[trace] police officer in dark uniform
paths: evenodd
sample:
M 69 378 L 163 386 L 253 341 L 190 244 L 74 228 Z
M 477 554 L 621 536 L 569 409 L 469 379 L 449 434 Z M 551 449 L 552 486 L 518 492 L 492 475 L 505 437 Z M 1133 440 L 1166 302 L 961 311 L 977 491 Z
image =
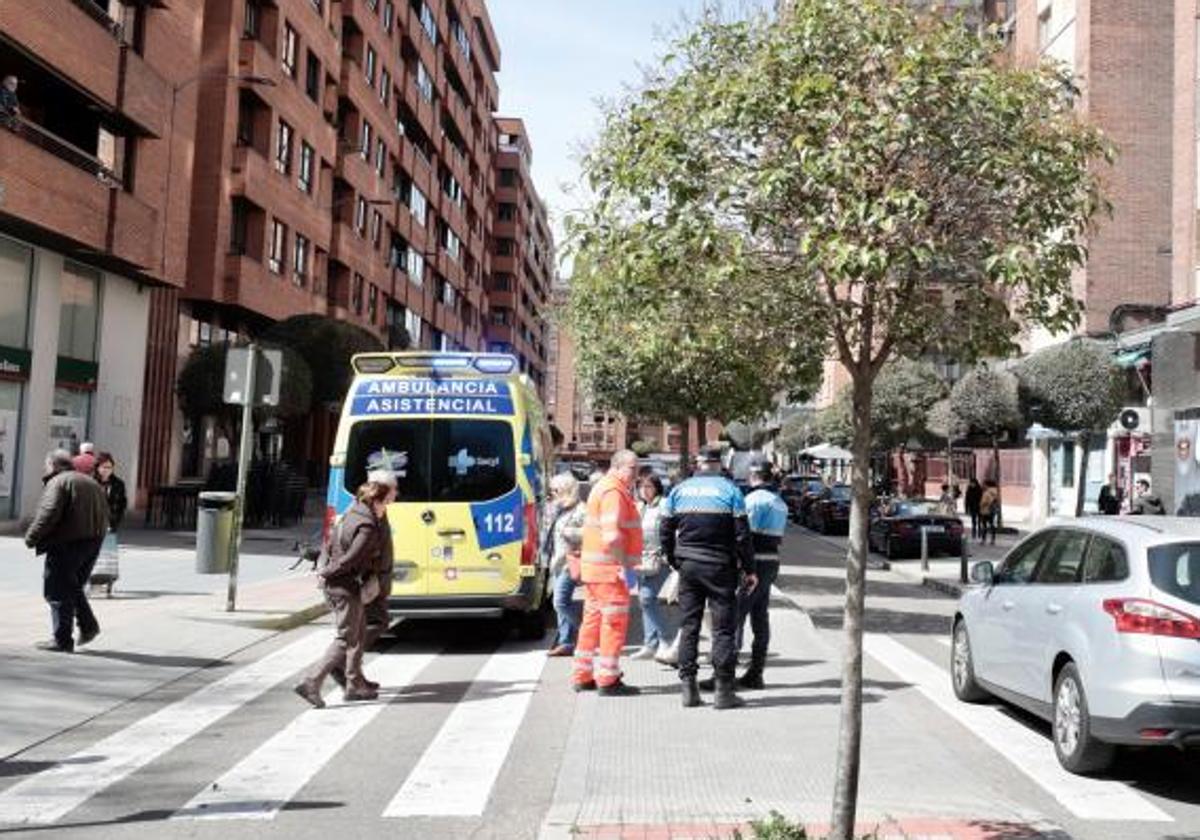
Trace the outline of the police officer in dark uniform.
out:
M 696 677 L 700 626 L 706 606 L 712 610 L 712 661 L 714 666 L 716 695 L 714 704 L 717 709 L 737 708 L 745 703 L 735 692 L 737 597 L 740 573 L 744 587 L 752 591 L 757 584 L 753 546 L 744 498 L 738 487 L 722 475 L 719 448 L 704 448 L 697 457 L 698 474 L 674 487 L 664 503 L 660 527 L 662 548 L 668 563 L 680 573 L 679 599 L 682 615 L 679 654 L 679 667 L 684 708 L 702 705 Z

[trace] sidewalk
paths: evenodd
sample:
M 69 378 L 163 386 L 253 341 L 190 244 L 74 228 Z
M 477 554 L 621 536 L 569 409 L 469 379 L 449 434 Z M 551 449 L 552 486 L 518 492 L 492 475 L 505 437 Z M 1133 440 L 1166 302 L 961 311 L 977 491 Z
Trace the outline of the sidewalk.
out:
M 110 599 L 101 594 L 89 597 L 103 631 L 93 643 L 71 655 L 35 651 L 33 644 L 50 636 L 48 609 L 42 598 L 42 562 L 18 538 L 0 537 L 0 681 L 11 690 L 0 693 L 0 760 L 10 758 L 43 740 L 201 668 L 222 667 L 225 659 L 238 651 L 325 614 L 325 604 L 307 565 L 292 571 L 294 537 L 281 532 L 247 533 L 241 556 L 236 612 L 225 611 L 228 576 L 196 574 L 194 540 L 191 534 L 132 530 L 122 534 L 121 576 Z
M 929 570 L 924 570 L 919 559 L 890 561 L 890 569 L 903 577 L 953 597 L 958 597 L 962 594 L 961 571 L 961 557 L 939 557 L 929 559 Z M 969 547 L 968 571 L 976 563 L 985 560 L 997 565 L 1012 547 L 1027 536 L 1028 531 L 1014 528 L 998 533 L 994 545 L 971 541 Z

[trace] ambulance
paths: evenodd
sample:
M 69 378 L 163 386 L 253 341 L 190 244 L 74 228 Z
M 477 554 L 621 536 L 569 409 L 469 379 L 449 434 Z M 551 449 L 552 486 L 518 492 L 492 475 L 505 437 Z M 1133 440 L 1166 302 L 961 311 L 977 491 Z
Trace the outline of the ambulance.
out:
M 548 570 L 539 550 L 540 521 L 552 462 L 550 430 L 534 388 L 510 355 L 477 353 L 381 352 L 353 356 L 354 379 L 344 403 L 331 458 L 325 523 L 327 529 L 351 507 L 355 492 L 372 469 L 390 469 L 398 479 L 397 500 L 388 508 L 395 562 L 390 608 L 393 615 L 425 618 L 508 617 L 515 620 L 522 637 L 539 638 L 545 633 L 545 612 L 551 592 Z

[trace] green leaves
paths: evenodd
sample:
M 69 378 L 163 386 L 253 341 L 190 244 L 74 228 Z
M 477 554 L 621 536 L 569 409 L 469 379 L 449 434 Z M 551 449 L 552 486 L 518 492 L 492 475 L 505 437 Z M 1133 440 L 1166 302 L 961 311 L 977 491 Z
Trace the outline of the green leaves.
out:
M 1101 431 L 1114 421 L 1124 401 L 1124 384 L 1119 369 L 1114 364 L 1111 347 L 1103 342 L 1087 340 L 1074 340 L 1038 351 L 1018 365 L 1015 372 L 1020 384 L 1021 403 L 1029 422 L 1036 422 L 1066 432 L 1084 432 Z

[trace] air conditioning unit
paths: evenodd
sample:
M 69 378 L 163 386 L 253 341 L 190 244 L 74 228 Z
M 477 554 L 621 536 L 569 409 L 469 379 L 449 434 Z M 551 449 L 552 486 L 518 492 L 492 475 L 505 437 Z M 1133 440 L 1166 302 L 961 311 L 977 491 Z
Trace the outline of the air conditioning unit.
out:
M 1110 434 L 1119 436 L 1131 433 L 1149 435 L 1151 431 L 1151 416 L 1149 408 L 1142 406 L 1127 406 L 1120 411 L 1116 420 L 1109 427 Z

